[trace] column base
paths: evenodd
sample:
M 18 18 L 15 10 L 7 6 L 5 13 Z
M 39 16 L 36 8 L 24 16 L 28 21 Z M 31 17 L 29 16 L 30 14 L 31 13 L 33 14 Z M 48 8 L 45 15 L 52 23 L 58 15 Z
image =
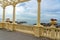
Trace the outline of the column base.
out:
M 56 28 L 55 25 L 51 25 L 50 27 L 52 28 Z
M 37 27 L 42 27 L 44 26 L 40 24 L 39 26 L 37 25 L 33 25 Z
M 7 22 L 1 22 L 3 30 L 5 27 L 5 23 Z
M 37 26 L 39 25 L 34 25 L 33 29 L 34 35 L 34 36 L 39 37 L 43 36 L 42 35 L 43 27 L 43 25 Z
M 12 25 L 12 31 L 15 31 L 17 23 L 12 23 L 13 27 Z

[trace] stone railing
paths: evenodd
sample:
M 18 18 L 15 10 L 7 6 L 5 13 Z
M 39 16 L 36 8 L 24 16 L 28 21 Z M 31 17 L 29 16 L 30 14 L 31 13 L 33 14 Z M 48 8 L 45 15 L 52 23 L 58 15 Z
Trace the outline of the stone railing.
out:
M 36 28 L 32 27 L 34 28 L 34 32 L 35 34 L 34 35 L 38 37 L 41 37 L 39 36 L 43 37 L 47 37 L 48 38 L 60 40 L 60 28 L 50 27 L 34 27 Z
M 21 25 L 17 24 L 15 28 L 16 31 L 19 31 L 27 33 L 33 34 L 33 27 L 32 26 L 24 25 L 19 24 Z
M 35 30 L 34 33 L 35 33 L 35 36 L 39 37 L 40 35 L 41 37 L 47 37 L 47 38 L 51 38 L 51 39 L 57 39 L 57 40 L 60 40 L 60 28 L 55 28 L 55 27 L 39 27 L 39 30 L 38 27 L 35 27 L 34 31 Z M 37 32 L 39 32 L 37 33 Z M 40 33 L 38 34 L 38 33 Z
M 16 24 L 5 22 L 7 23 L 0 23 L 0 28 L 4 28 L 8 30 L 15 31 L 20 31 L 21 32 L 33 34 L 33 26 L 25 25 L 20 24 Z
M 0 23 L 0 28 L 2 28 L 2 23 Z
M 0 23 L 0 28 L 5 28 L 5 29 L 13 31 L 13 30 L 16 31 L 22 32 L 34 35 L 34 36 L 38 37 L 42 36 L 40 37 L 45 37 L 53 39 L 57 39 L 60 40 L 60 28 L 50 27 L 42 27 L 32 26 L 19 24 L 6 23 Z
M 53 39 L 60 39 L 60 28 L 54 28 L 46 27 L 42 27 L 44 28 L 40 28 L 41 35 L 39 36 L 41 36 Z

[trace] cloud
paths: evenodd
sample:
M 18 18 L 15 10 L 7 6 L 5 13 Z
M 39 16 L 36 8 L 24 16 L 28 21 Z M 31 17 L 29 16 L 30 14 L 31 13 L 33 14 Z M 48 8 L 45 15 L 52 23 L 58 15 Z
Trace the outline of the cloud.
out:
M 8 5 L 5 9 L 5 14 L 8 15 L 12 15 L 13 13 L 13 6 L 11 4 L 9 7 Z
M 46 21 L 47 19 L 47 23 L 51 18 L 55 18 L 59 20 L 60 19 L 59 15 L 60 17 L 60 0 L 42 0 L 41 5 L 41 19 L 43 23 L 44 19 Z
M 23 19 L 24 20 L 24 19 L 26 20 L 26 19 L 32 20 L 33 22 L 35 22 L 37 20 L 37 0 L 32 0 L 27 2 L 24 2 L 24 3 L 19 3 L 19 4 L 17 4 L 17 6 L 16 6 L 16 19 Z M 60 0 L 42 0 L 42 2 L 41 2 L 41 20 L 42 22 L 48 22 L 51 18 L 57 18 L 57 19 L 60 19 L 59 15 L 60 16 Z M 6 8 L 6 13 L 7 15 L 10 15 L 9 17 L 13 14 L 13 7 L 12 6 L 9 6 Z M 0 7 L 0 10 L 1 12 L 0 13 L 2 13 L 2 8 Z M 34 21 L 33 21 L 34 18 Z M 8 11 L 8 10 L 10 10 Z M 2 15 L 0 14 L 0 15 Z
M 26 9 L 22 6 L 18 7 L 16 7 L 16 12 L 23 13 L 25 10 Z
M 0 9 L 0 15 L 2 15 L 3 11 L 2 13 L 3 8 L 1 6 Z
M 42 6 L 41 4 L 42 10 L 47 11 L 51 11 L 49 12 L 56 10 L 60 10 L 60 4 L 59 0 L 46 0 L 42 1 Z

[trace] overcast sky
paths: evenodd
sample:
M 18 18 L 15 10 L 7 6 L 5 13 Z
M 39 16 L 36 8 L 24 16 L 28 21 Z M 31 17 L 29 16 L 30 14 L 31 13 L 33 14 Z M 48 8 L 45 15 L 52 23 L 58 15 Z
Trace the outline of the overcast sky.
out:
M 16 5 L 16 19 L 19 20 L 27 20 L 31 22 L 31 23 L 36 21 L 37 19 L 37 0 L 30 0 L 32 1 L 21 3 Z M 42 0 L 41 3 L 41 22 L 49 22 L 51 18 L 56 18 L 59 22 L 60 20 L 60 0 Z M 6 9 L 6 18 L 10 17 L 12 20 L 13 8 L 10 4 L 10 6 L 7 6 Z M 1 17 L 2 14 L 2 7 L 0 7 L 0 17 L 1 15 L 0 19 L 2 16 Z

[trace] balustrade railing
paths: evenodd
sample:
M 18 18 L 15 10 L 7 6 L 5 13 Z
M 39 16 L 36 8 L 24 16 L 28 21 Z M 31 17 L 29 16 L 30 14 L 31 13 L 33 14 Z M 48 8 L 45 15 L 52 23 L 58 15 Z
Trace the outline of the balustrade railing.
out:
M 55 28 L 55 27 L 39 27 L 39 28 L 34 26 L 29 26 L 29 25 L 22 25 L 22 24 L 13 24 L 13 23 L 0 23 L 0 28 L 3 28 L 4 27 L 5 29 L 10 30 L 12 31 L 15 30 L 15 31 L 25 32 L 25 33 L 30 33 L 30 34 L 36 35 L 37 33 L 34 32 L 39 32 L 39 35 L 43 37 L 47 37 L 47 38 L 56 39 L 60 40 L 60 28 Z M 36 28 L 34 29 L 34 27 Z M 38 28 L 38 30 L 37 29 Z M 36 29 L 36 30 L 35 30 Z M 38 31 L 39 30 L 39 31 Z
M 42 36 L 45 37 L 53 39 L 60 39 L 60 28 L 55 28 L 47 27 L 43 27 L 41 31 L 40 32 L 42 31 Z

